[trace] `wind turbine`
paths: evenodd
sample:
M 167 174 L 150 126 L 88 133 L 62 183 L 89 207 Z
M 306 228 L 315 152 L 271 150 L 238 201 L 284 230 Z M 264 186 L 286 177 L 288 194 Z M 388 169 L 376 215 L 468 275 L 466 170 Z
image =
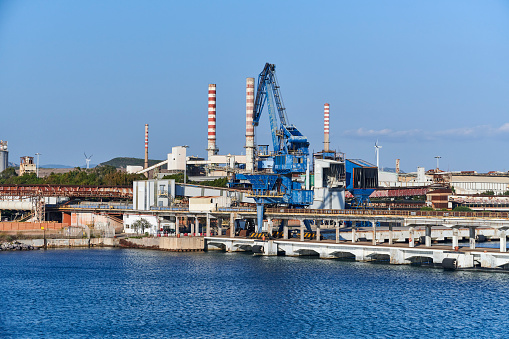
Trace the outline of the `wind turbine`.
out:
M 86 153 L 84 153 L 86 162 L 86 168 L 89 169 L 91 159 L 93 155 L 90 155 L 90 157 L 87 157 Z
M 378 169 L 379 167 L 379 149 L 383 147 L 379 145 L 378 144 L 378 140 L 377 140 L 374 147 L 375 147 L 376 159 L 376 163 Z

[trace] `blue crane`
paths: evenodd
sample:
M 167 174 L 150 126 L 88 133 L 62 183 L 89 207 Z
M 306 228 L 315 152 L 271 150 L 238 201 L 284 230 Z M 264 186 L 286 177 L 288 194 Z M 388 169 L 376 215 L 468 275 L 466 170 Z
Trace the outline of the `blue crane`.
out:
M 272 173 L 239 174 L 235 175 L 235 181 L 248 180 L 252 189 L 251 195 L 257 204 L 257 218 L 258 232 L 262 232 L 263 222 L 264 206 L 268 204 L 273 205 L 287 205 L 293 208 L 302 208 L 313 203 L 313 190 L 303 190 L 301 182 L 294 180 L 294 174 L 302 174 L 306 172 L 309 152 L 309 143 L 307 139 L 295 126 L 288 123 L 286 112 L 280 92 L 275 73 L 275 65 L 266 63 L 263 71 L 259 74 L 257 90 L 253 112 L 253 126 L 258 126 L 265 103 L 267 102 L 273 146 L 273 153 L 267 154 L 265 158 L 272 158 L 273 162 Z M 259 161 L 257 171 L 261 170 Z M 309 221 L 305 224 L 309 230 Z

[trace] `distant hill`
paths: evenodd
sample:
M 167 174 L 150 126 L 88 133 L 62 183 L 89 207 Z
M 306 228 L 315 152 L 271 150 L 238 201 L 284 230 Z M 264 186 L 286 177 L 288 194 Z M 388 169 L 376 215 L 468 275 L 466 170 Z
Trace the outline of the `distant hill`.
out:
M 118 157 L 110 160 L 106 162 L 99 164 L 99 166 L 109 165 L 118 168 L 124 168 L 129 165 L 134 166 L 144 166 L 144 159 L 135 158 L 123 157 Z M 150 160 L 149 158 L 149 166 L 155 165 L 156 164 L 162 161 L 163 160 Z
M 72 166 L 57 164 L 46 164 L 44 165 L 40 165 L 40 168 L 75 168 Z

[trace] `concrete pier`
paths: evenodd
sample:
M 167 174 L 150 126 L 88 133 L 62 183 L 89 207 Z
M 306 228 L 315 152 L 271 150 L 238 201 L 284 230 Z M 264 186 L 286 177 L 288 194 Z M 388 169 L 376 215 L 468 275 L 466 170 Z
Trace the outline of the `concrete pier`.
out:
M 220 249 L 229 252 L 249 252 L 256 246 L 262 249 L 260 254 L 269 256 L 273 255 L 300 256 L 315 256 L 325 259 L 341 259 L 350 258 L 358 261 L 375 262 L 384 262 L 392 264 L 425 264 L 439 267 L 445 258 L 456 258 L 458 269 L 470 268 L 503 269 L 509 265 L 509 253 L 502 253 L 493 248 L 479 250 L 462 248 L 461 251 L 451 251 L 448 246 L 425 246 L 411 247 L 405 244 L 388 245 L 384 244 L 373 245 L 369 242 L 358 243 L 354 244 L 350 242 L 336 243 L 335 240 L 309 241 L 303 242 L 298 239 L 261 240 L 257 239 L 241 238 L 205 237 L 205 245 L 209 250 Z

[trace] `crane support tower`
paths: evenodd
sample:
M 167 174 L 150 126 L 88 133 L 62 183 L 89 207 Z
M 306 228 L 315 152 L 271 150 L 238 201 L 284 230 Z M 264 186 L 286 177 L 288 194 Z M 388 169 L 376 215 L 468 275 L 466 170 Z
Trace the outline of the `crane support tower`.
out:
M 273 152 L 268 152 L 268 146 L 260 146 L 256 153 L 255 174 L 237 174 L 230 183 L 230 187 L 246 183 L 251 187 L 251 195 L 257 204 L 257 224 L 258 232 L 262 232 L 264 209 L 264 205 L 285 205 L 292 208 L 303 208 L 312 204 L 313 200 L 313 191 L 303 189 L 303 175 L 308 169 L 309 141 L 294 125 L 289 124 L 275 72 L 275 65 L 266 63 L 264 69 L 259 75 L 255 102 L 253 110 L 253 126 L 258 126 L 265 105 L 267 103 L 273 147 Z M 309 229 L 309 222 L 305 222 L 307 228 Z

